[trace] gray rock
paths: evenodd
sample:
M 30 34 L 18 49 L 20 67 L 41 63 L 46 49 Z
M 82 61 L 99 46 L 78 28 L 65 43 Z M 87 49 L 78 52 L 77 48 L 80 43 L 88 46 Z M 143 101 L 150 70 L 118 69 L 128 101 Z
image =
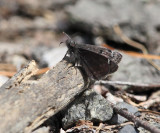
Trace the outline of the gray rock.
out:
M 136 129 L 131 125 L 127 125 L 123 127 L 118 133 L 138 133 L 138 131 L 136 131 Z
M 124 109 L 127 109 L 127 111 L 133 114 L 137 113 L 138 112 L 138 108 L 128 104 L 124 102 L 121 102 L 117 104 L 117 107 Z M 123 123 L 127 121 L 128 120 L 120 115 L 115 114 L 112 118 L 110 122 L 114 124 L 119 124 Z
M 54 66 L 63 59 L 67 51 L 67 47 L 65 46 L 61 47 L 60 47 L 49 50 L 44 53 L 42 57 L 42 60 L 47 63 L 49 67 L 53 67 Z
M 107 32 L 112 32 L 112 26 L 115 24 L 122 24 L 126 25 L 126 30 L 128 31 L 128 29 L 130 30 L 131 27 L 127 28 L 128 24 L 129 22 L 130 24 L 130 26 L 134 26 L 132 28 L 137 26 L 138 28 L 138 23 L 141 27 L 143 26 L 145 21 L 147 18 L 148 17 L 144 15 L 143 5 L 140 1 L 136 0 L 135 1 L 129 0 L 118 0 L 120 1 L 114 0 L 109 0 L 111 1 L 105 0 L 101 1 L 95 0 L 96 1 L 88 0 L 81 0 L 76 3 L 75 6 L 69 6 L 66 10 L 71 16 L 75 21 L 73 22 L 84 22 L 82 23 L 87 24 L 92 28 L 97 27 L 99 31 L 101 31 L 100 27 L 108 28 L 110 28 L 105 31 L 108 36 Z M 130 35 L 135 36 L 141 35 L 142 40 L 147 39 L 137 32 L 136 33 L 137 28 L 134 33 L 133 29 L 131 34 L 131 32 L 130 32 L 126 35 Z M 109 37 L 109 36 L 113 38 L 114 33 L 113 35 L 109 34 L 108 39 Z M 94 32 L 96 31 L 94 30 L 93 30 Z
M 97 35 L 101 35 L 105 36 L 106 41 L 107 39 L 116 42 L 122 42 L 122 41 L 119 36 L 116 36 L 113 30 L 113 26 L 116 24 L 119 24 L 125 35 L 132 39 L 136 40 L 145 44 L 148 46 L 150 51 L 153 52 L 154 48 L 156 48 L 160 47 L 160 40 L 159 36 L 160 26 L 160 19 L 157 13 L 158 12 L 160 12 L 160 2 L 156 1 L 152 2 L 146 1 L 146 2 L 138 0 L 104 0 L 98 1 L 100 0 L 78 0 L 75 5 L 71 5 L 67 7 L 66 8 L 67 13 L 69 13 L 71 22 L 75 25 L 75 28 L 80 29 L 84 31 L 91 32 Z M 159 53 L 156 49 L 157 54 Z
M 92 91 L 86 91 L 83 95 L 83 96 L 76 100 L 73 105 L 71 105 L 68 109 L 61 113 L 64 113 L 64 116 L 62 120 L 63 126 L 65 128 L 66 128 L 73 124 L 79 120 L 87 120 L 95 122 L 102 122 L 110 120 L 112 116 L 113 112 L 112 108 L 111 107 L 107 101 L 100 95 L 99 95 Z
M 119 65 L 119 69 L 112 75 L 111 80 L 116 81 L 122 81 L 127 82 L 127 81 L 131 82 L 140 83 L 159 83 L 160 76 L 160 72 L 159 72 L 145 60 L 144 59 L 132 57 L 122 53 L 123 55 L 123 57 Z

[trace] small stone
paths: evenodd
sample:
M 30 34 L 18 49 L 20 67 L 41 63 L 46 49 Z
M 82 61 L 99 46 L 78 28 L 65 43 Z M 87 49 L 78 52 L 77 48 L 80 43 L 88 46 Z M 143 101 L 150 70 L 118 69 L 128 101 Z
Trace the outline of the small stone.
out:
M 125 109 L 129 112 L 133 114 L 137 113 L 138 112 L 138 108 L 124 102 L 121 102 L 117 104 L 117 108 L 118 107 L 122 109 Z M 123 123 L 127 121 L 127 119 L 122 116 L 118 114 L 115 114 L 112 119 L 111 122 L 113 124 L 119 124 Z
M 131 125 L 127 125 L 123 127 L 119 132 L 120 133 L 138 133 L 138 131 L 136 131 L 136 129 Z

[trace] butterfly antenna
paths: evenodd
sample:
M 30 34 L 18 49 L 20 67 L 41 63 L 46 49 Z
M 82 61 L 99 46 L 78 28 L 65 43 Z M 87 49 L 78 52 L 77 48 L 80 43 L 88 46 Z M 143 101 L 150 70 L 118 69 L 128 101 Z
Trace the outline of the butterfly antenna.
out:
M 64 32 L 62 33 L 66 35 L 68 39 L 72 39 L 71 38 L 67 33 Z M 63 43 L 65 42 L 60 42 L 59 46 Z
M 66 35 L 68 39 L 72 39 L 71 38 L 67 33 L 64 32 L 62 33 Z

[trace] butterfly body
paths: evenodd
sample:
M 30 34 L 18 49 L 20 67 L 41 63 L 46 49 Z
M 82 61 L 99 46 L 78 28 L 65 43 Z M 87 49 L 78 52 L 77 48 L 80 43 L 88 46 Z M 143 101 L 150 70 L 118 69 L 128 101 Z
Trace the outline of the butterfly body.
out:
M 70 39 L 66 40 L 66 44 L 68 48 L 68 50 L 67 52 L 71 58 L 74 63 L 74 65 L 77 64 L 81 65 L 84 69 L 89 77 L 92 79 L 98 80 L 106 78 L 107 75 L 112 73 L 116 71 L 118 68 L 118 64 L 120 61 L 122 57 L 122 56 L 119 52 L 113 51 L 112 51 L 109 49 L 102 47 L 98 47 L 93 45 L 81 44 L 76 43 L 76 42 L 69 38 Z

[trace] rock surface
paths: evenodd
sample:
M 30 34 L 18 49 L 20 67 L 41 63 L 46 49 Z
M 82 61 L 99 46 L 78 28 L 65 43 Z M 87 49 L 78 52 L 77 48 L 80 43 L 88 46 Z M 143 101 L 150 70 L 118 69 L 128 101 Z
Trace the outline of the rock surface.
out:
M 113 111 L 111 107 L 107 101 L 100 95 L 99 95 L 92 91 L 86 91 L 83 95 L 83 96 L 76 100 L 74 104 L 69 107 L 68 109 L 61 113 L 64 113 L 64 118 L 62 119 L 63 127 L 66 128 L 74 124 L 79 120 L 88 120 L 94 122 L 104 122 L 110 120 L 113 114 Z

